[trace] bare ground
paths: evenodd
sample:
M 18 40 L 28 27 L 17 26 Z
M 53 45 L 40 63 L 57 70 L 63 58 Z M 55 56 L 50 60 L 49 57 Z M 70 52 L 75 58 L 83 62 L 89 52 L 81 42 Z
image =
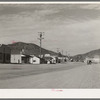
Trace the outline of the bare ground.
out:
M 31 65 L 27 64 L 23 65 L 9 64 L 0 64 L 0 88 L 8 88 L 13 89 L 18 88 L 16 89 L 24 88 L 41 89 L 46 89 L 53 88 L 51 89 L 58 88 L 65 88 L 63 89 L 72 88 L 87 88 L 91 89 L 96 88 L 100 88 L 100 64 L 87 65 L 83 63 L 74 63 L 68 62 L 70 63 L 60 64 L 54 64 L 46 65 L 48 64 L 38 65 Z

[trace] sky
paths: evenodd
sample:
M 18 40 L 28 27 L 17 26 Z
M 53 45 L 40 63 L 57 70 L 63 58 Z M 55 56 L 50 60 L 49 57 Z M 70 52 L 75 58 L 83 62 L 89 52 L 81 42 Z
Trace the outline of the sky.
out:
M 60 52 L 61 51 L 63 50 L 63 54 L 67 54 L 74 55 L 91 51 L 91 50 L 100 49 L 100 4 L 0 4 L 0 43 L 3 44 L 8 44 L 13 42 L 13 41 L 17 42 L 21 41 L 20 42 L 34 43 L 38 45 L 39 45 L 39 41 L 37 38 L 39 37 L 39 33 L 37 32 L 44 32 L 43 36 L 44 38 L 42 42 L 42 47 L 56 52 L 58 47 Z

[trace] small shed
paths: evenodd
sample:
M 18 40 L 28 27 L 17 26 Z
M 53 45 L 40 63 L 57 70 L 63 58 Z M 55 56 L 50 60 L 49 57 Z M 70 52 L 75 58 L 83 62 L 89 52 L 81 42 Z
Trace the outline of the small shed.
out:
M 36 56 L 32 55 L 31 56 L 29 62 L 32 64 L 40 64 L 40 58 Z

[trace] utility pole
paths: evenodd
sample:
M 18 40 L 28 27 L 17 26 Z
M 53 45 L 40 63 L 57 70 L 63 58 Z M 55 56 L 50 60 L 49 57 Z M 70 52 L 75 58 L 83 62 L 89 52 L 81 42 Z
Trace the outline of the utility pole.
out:
M 39 34 L 39 38 L 38 38 L 40 42 L 40 59 L 42 54 L 42 48 L 41 50 L 42 45 L 42 41 L 44 38 L 43 37 L 43 33 L 45 32 L 38 32 Z

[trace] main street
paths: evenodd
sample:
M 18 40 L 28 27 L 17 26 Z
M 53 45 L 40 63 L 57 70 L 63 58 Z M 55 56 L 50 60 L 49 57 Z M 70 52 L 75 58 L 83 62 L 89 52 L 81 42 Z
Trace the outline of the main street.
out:
M 59 64 L 42 64 L 38 65 L 22 64 L 0 64 L 0 88 L 2 89 L 6 88 L 15 89 L 27 88 L 36 89 L 57 88 L 65 88 L 63 89 L 72 88 L 100 88 L 100 64 L 98 64 L 86 65 L 85 63 L 67 62 L 69 63 Z

